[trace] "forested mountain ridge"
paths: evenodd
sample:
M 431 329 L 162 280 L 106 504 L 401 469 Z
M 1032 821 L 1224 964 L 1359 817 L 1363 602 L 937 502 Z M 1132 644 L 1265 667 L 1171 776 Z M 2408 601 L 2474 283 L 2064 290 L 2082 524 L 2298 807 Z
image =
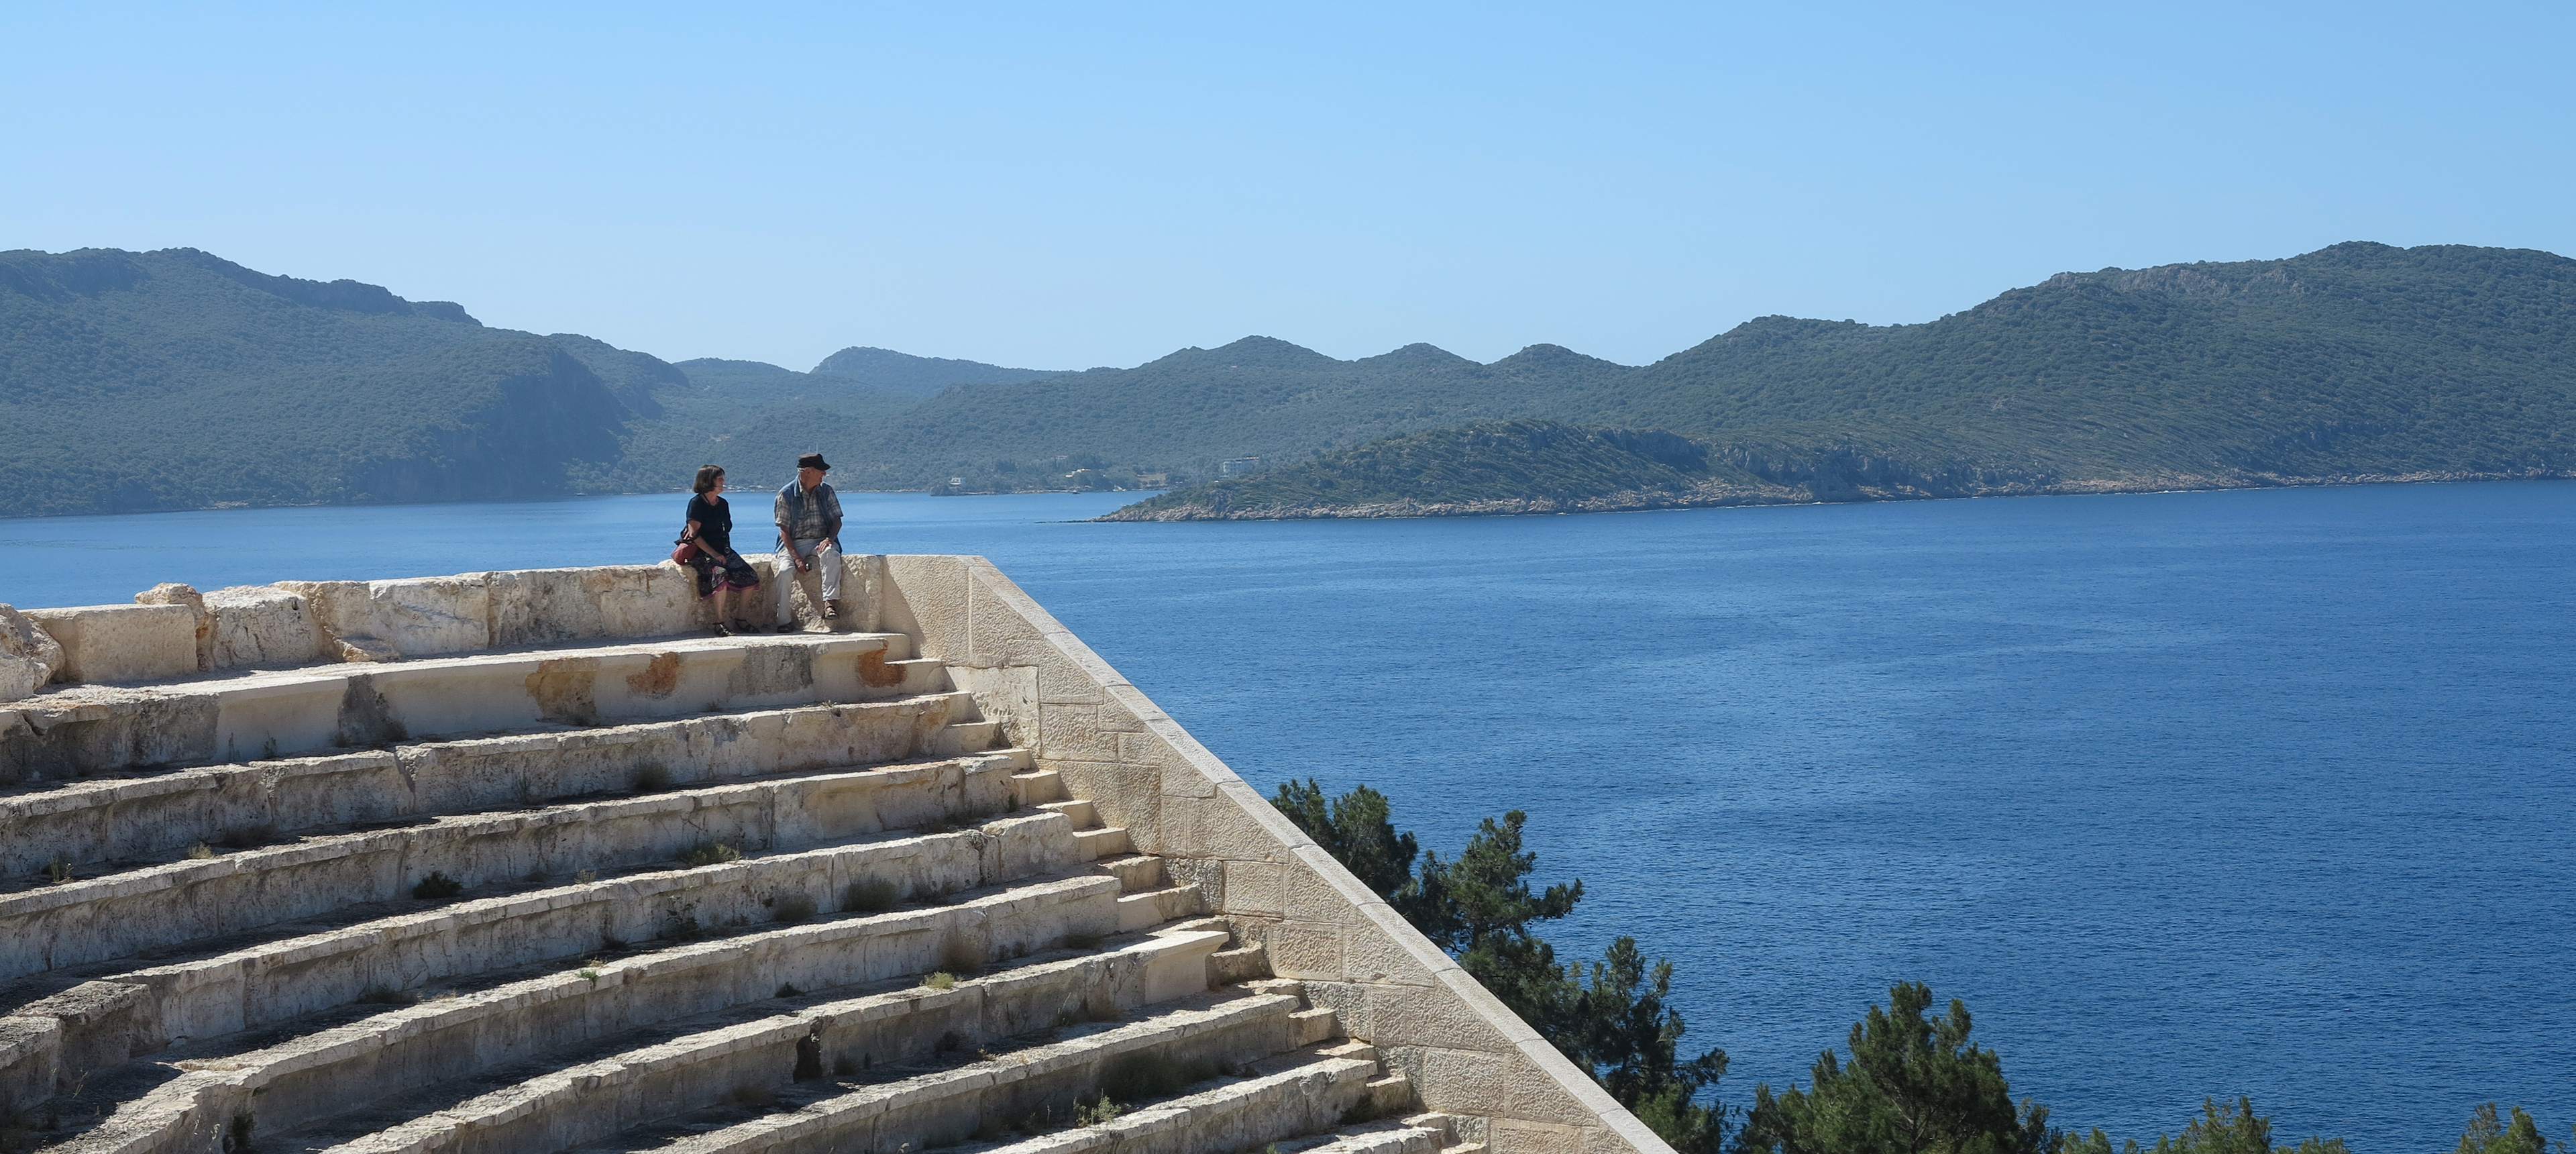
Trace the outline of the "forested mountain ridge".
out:
M 99 250 L 0 253 L 0 450 L 0 466 L 18 481 L 20 514 L 109 512 L 251 504 L 473 499 L 564 490 L 571 462 L 614 459 L 629 409 L 583 358 L 617 359 L 527 333 L 486 328 L 453 303 L 407 301 L 377 286 L 268 276 L 193 249 L 145 253 Z
M 928 397 L 953 384 L 1010 383 L 1061 375 L 1065 370 L 1038 370 L 1003 367 L 965 360 L 916 356 L 882 348 L 852 346 L 827 357 L 810 372 L 815 375 L 850 379 L 887 395 Z
M 1203 482 L 1234 457 L 1277 469 L 1395 437 L 1510 421 L 1681 433 L 1756 486 L 1824 498 L 2221 486 L 2362 478 L 2556 476 L 2576 469 L 2576 261 L 2532 250 L 2351 243 L 2287 259 L 2062 274 L 1928 323 L 1890 326 L 1761 317 L 1645 367 L 1629 368 L 1546 344 L 1485 365 L 1421 344 L 1345 362 L 1268 336 L 1179 351 L 1137 367 L 1056 374 L 852 347 L 805 374 L 749 360 L 666 362 L 571 333 L 548 336 L 485 327 L 453 303 L 408 301 L 378 286 L 268 276 L 193 250 L 0 254 L 0 460 L 31 480 L 18 514 L 678 489 L 698 464 L 726 463 L 740 488 L 779 484 L 799 451 L 822 449 L 843 489 L 1007 490 L 1138 484 L 1137 472 Z M 1496 478 L 1583 439 L 1492 434 L 1409 442 L 1404 460 L 1510 448 Z M 1444 502 L 1427 479 L 1402 500 Z
M 1118 519 L 1368 516 L 1652 507 L 1784 499 L 1826 500 L 2242 486 L 2350 480 L 2463 479 L 2576 475 L 2576 261 L 2537 251 L 2348 243 L 2289 259 L 2063 274 L 1927 324 L 1886 327 L 1766 316 L 1567 401 L 1580 423 L 1673 431 L 1696 438 L 1710 466 L 1654 485 L 1627 484 L 1583 438 L 1477 426 L 1439 431 L 1323 458 L 1279 476 L 1224 480 L 1121 510 Z M 1499 495 L 1497 478 L 1527 477 L 1525 493 Z
M 1580 416 L 1564 406 L 1567 395 L 1634 371 L 1553 346 L 1536 346 L 1487 366 L 1421 343 L 1369 358 L 1341 361 L 1274 337 L 1250 336 L 1214 349 L 1188 347 L 1133 369 L 1098 369 L 1020 384 L 955 386 L 887 424 L 871 441 L 872 474 L 884 487 L 903 488 L 947 473 L 995 487 L 1016 487 L 1009 470 L 1064 457 L 1074 463 L 1114 464 L 1208 476 L 1228 457 L 1294 457 L 1425 428 L 1517 416 Z
M 2289 259 L 2063 274 L 1924 325 L 1875 327 L 1767 316 L 1650 366 L 1587 405 L 1599 420 L 1709 436 L 1769 426 L 1828 424 L 1858 441 L 2093 480 L 2160 477 L 2230 481 L 2363 475 L 2556 472 L 2576 464 L 2576 261 L 2539 251 L 2440 246 L 2405 249 L 2354 241 Z

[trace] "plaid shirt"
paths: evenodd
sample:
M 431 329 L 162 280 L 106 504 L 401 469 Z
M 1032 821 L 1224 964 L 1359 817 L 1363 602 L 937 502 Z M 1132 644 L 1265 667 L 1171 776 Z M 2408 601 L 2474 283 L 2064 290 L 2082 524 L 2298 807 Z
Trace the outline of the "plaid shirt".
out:
M 774 506 L 774 520 L 793 540 L 817 540 L 832 537 L 843 517 L 835 491 L 828 483 L 819 483 L 809 497 L 797 482 L 791 481 L 778 492 Z

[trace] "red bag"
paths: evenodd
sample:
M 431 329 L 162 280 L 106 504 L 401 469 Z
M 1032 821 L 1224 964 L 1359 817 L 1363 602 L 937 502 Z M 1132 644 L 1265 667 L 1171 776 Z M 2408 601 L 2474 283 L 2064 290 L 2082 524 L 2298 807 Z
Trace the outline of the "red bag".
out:
M 703 552 L 693 539 L 683 538 L 676 542 L 677 546 L 673 551 L 670 558 L 673 562 L 687 567 Z

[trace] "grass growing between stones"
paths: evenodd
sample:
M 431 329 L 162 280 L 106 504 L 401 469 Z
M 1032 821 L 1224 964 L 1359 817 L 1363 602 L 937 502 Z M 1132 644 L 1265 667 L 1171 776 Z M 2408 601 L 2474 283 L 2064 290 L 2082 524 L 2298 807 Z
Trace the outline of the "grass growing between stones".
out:
M 743 855 L 737 847 L 713 841 L 702 841 L 685 848 L 674 857 L 682 867 L 692 869 L 733 862 L 741 859 Z
M 415 899 L 432 900 L 450 898 L 462 893 L 465 888 L 464 883 L 445 874 L 441 871 L 433 871 L 413 887 L 412 895 Z
M 957 979 L 954 974 L 942 971 L 938 971 L 927 975 L 923 981 L 923 985 L 928 988 L 938 990 L 949 990 L 955 987 Z
M 1105 1092 L 1094 1102 L 1076 1102 L 1073 1123 L 1076 1127 L 1091 1127 L 1107 1124 L 1125 1113 L 1125 1109 Z
M 773 900 L 771 909 L 774 920 L 783 923 L 796 923 L 810 920 L 817 912 L 818 904 L 812 896 L 800 891 L 779 896 Z
M 842 907 L 845 912 L 866 913 L 880 913 L 892 909 L 899 900 L 899 888 L 892 882 L 875 878 L 864 878 L 853 882 L 846 888 Z
M 640 795 L 665 791 L 671 787 L 673 779 L 669 769 L 660 763 L 648 763 L 638 768 L 632 790 Z

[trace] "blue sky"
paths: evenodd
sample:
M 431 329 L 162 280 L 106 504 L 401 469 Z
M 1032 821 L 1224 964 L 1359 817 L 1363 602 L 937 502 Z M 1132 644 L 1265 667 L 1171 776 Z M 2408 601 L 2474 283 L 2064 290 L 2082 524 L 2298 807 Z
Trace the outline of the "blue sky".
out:
M 2 7 L 0 248 L 199 247 L 272 273 L 372 281 L 414 298 L 458 300 L 491 325 L 585 333 L 672 359 L 722 355 L 804 367 L 851 343 L 1041 368 L 1122 365 L 1259 332 L 1351 358 L 1422 340 L 1486 361 L 1539 341 L 1642 364 L 1764 313 L 1921 322 L 2063 270 L 2284 256 L 2348 239 L 2531 247 L 2576 255 L 2576 71 L 2567 62 L 2576 9 L 2565 5 L 1505 5 L 774 5 L 751 11 L 644 5 L 187 6 L 17 4 Z

